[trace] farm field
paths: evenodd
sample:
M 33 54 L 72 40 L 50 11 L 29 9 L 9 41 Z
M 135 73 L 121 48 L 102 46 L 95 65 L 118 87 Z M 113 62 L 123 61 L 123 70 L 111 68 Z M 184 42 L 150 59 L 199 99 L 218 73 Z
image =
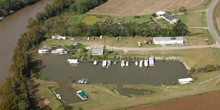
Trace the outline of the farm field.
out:
M 150 105 L 142 106 L 134 108 L 128 109 L 129 110 L 169 110 L 173 109 L 184 110 L 206 110 L 210 109 L 211 106 L 212 108 L 212 110 L 219 110 L 220 106 L 219 108 L 220 102 L 219 103 L 220 95 L 220 91 L 219 91 L 217 92 L 216 92 L 200 95 L 189 97 L 181 99 L 171 101 L 159 104 Z
M 179 7 L 183 6 L 189 9 L 192 8 L 194 8 L 200 5 L 205 0 L 110 0 L 104 4 L 94 9 L 89 12 L 91 14 L 110 15 L 119 16 L 123 16 L 138 15 L 151 14 L 161 10 L 168 11 L 172 11 L 175 9 L 179 9 Z

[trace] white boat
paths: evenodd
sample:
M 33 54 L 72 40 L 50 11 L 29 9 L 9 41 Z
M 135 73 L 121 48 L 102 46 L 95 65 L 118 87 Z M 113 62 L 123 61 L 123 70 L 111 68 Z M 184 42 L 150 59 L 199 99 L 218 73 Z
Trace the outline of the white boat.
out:
M 154 57 L 152 55 L 149 59 L 149 66 L 154 66 L 155 65 L 154 62 Z
M 107 65 L 107 61 L 105 60 L 104 61 L 103 59 L 102 66 L 104 69 Z
M 4 17 L 0 17 L 0 21 L 3 20 Z
M 125 61 L 123 60 L 121 60 L 121 67 L 124 67 L 125 65 Z
M 129 62 L 127 61 L 126 63 L 126 67 L 128 67 L 129 66 Z
M 143 67 L 143 60 L 140 60 L 139 65 L 139 67 Z
M 79 64 L 79 60 L 77 59 L 69 59 L 66 61 L 70 64 Z
M 98 64 L 98 61 L 95 60 L 93 64 L 96 65 Z
M 56 94 L 56 97 L 59 99 L 61 99 L 61 95 L 60 94 Z
M 82 80 L 78 80 L 77 83 L 82 84 L 87 84 L 87 79 L 80 79 Z
M 111 65 L 111 61 L 109 59 L 108 62 L 107 66 L 110 67 Z
M 117 61 L 115 61 L 114 64 L 117 64 Z
M 138 61 L 135 61 L 135 65 L 138 66 Z
M 144 66 L 147 67 L 148 67 L 148 60 L 144 60 Z

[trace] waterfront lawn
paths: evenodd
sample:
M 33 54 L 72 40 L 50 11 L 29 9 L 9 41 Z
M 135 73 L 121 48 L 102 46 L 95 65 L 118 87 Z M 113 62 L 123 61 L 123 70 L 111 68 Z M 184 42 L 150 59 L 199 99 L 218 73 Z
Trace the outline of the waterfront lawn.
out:
M 37 87 L 38 91 L 37 90 L 36 94 L 39 98 L 41 97 L 42 99 L 42 97 L 46 99 L 49 103 L 49 105 L 48 105 L 52 110 L 56 110 L 57 109 L 61 106 L 62 106 L 61 100 L 60 102 L 56 97 L 51 91 L 50 89 L 49 91 L 49 87 L 53 87 L 58 86 L 58 83 L 57 82 L 47 81 L 42 80 L 34 79 L 34 82 L 40 86 Z
M 76 14 L 71 17 L 70 18 L 69 22 L 72 23 L 79 23 L 84 16 L 84 14 Z
M 124 55 L 127 56 L 147 56 L 145 55 L 149 56 L 153 55 L 154 56 L 178 56 L 183 57 L 186 63 L 192 68 L 202 68 L 208 65 L 208 64 L 215 65 L 220 65 L 220 49 L 216 48 L 205 48 L 203 49 L 196 49 L 178 50 L 173 50 L 155 51 L 150 51 L 146 53 L 147 52 L 139 52 L 135 51 L 131 52 L 126 52 L 128 53 Z

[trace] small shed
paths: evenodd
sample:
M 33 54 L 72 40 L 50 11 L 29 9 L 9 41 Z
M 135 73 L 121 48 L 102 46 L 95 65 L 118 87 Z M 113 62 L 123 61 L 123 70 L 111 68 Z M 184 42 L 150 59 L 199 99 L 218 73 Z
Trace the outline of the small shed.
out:
M 184 43 L 183 37 L 154 37 L 153 40 L 154 44 L 159 44 L 163 45 L 170 44 L 179 44 L 183 45 Z
M 181 84 L 188 84 L 193 82 L 193 79 L 191 78 L 181 78 L 183 79 L 178 79 L 178 82 Z
M 92 55 L 103 55 L 104 53 L 104 49 L 98 48 L 93 48 L 92 51 Z
M 70 64 L 79 64 L 79 60 L 77 59 L 69 59 L 66 61 Z

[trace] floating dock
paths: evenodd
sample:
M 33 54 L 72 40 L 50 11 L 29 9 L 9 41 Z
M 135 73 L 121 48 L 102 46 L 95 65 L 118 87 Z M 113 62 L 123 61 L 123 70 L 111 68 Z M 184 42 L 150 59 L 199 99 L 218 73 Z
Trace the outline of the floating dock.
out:
M 80 91 L 76 91 L 76 94 L 80 99 L 84 101 L 88 99 L 88 96 L 83 92 L 81 91 L 83 90 L 78 90 Z

